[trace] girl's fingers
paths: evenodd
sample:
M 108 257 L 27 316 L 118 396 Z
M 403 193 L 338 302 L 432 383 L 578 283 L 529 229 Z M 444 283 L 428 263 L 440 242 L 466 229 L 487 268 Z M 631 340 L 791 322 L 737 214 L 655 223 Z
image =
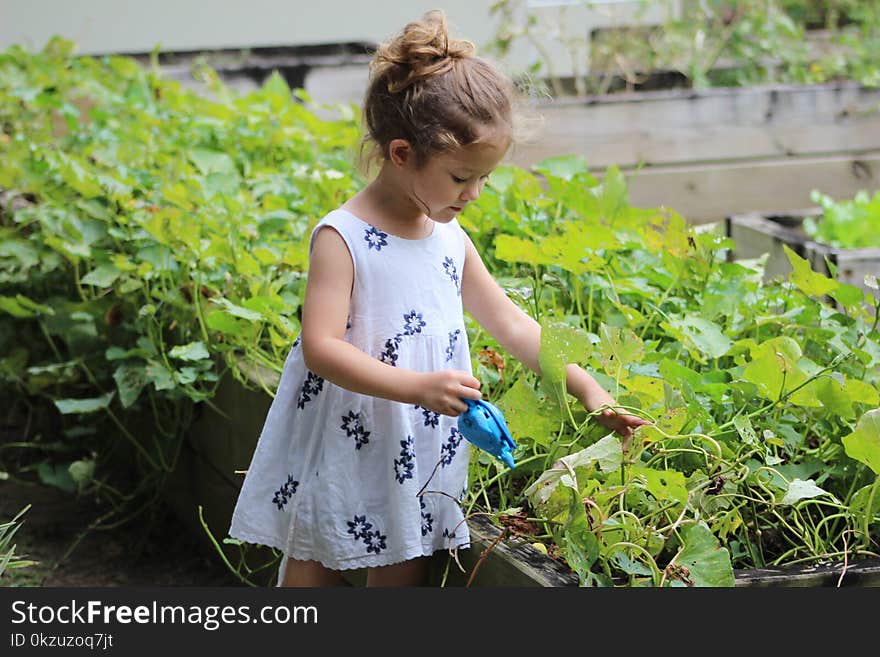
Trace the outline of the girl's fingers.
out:
M 461 390 L 461 396 L 470 399 L 479 400 L 482 396 L 481 392 L 477 389 L 471 387 L 463 386 Z

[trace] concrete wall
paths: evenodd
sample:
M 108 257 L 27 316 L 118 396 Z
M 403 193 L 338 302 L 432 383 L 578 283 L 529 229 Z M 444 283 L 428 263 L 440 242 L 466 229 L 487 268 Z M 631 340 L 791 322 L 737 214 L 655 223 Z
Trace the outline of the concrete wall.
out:
M 444 9 L 455 33 L 474 41 L 481 50 L 495 35 L 500 20 L 490 15 L 491 0 L 372 0 L 368 3 L 345 0 L 312 3 L 304 0 L 220 0 L 0 0 L 0 50 L 17 43 L 36 51 L 54 34 L 77 42 L 81 54 L 126 53 L 146 53 L 158 45 L 162 51 L 180 51 L 361 42 L 373 44 L 392 35 L 408 21 L 435 7 Z M 562 28 L 566 36 L 588 40 L 592 28 L 631 22 L 642 4 L 641 0 L 519 0 L 517 18 L 520 22 L 526 12 L 534 13 L 546 34 L 538 42 L 553 58 L 554 73 L 564 75 L 572 70 L 570 56 L 553 30 Z M 511 69 L 522 70 L 539 57 L 537 48 L 521 39 L 508 58 Z M 643 17 L 649 21 L 659 15 L 656 8 Z

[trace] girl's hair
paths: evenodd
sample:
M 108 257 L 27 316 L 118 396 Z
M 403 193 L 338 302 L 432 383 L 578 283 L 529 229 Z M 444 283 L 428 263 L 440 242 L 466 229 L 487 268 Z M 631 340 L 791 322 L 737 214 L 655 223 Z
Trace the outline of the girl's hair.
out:
M 390 41 L 380 44 L 370 64 L 370 78 L 363 106 L 365 129 L 360 155 L 361 165 L 388 159 L 390 142 L 401 137 L 413 146 L 417 166 L 422 166 L 431 155 L 475 143 L 484 135 L 483 127 L 502 130 L 502 134 L 513 138 L 513 106 L 515 91 L 513 83 L 491 63 L 475 55 L 475 45 L 467 40 L 449 38 L 444 12 L 436 10 L 425 14 L 421 20 L 410 22 Z

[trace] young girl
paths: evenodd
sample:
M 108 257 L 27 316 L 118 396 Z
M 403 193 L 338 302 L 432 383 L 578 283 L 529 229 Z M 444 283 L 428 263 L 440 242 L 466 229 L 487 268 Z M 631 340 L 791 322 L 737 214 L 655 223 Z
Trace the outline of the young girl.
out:
M 469 445 L 457 429 L 457 416 L 467 409 L 464 399 L 480 399 L 480 382 L 474 377 L 462 310 L 467 310 L 508 352 L 538 373 L 540 326 L 504 294 L 455 218 L 476 198 L 513 141 L 512 85 L 496 68 L 474 54 L 473 43 L 449 38 L 443 13 L 430 12 L 377 49 L 363 108 L 367 140 L 381 169 L 370 184 L 320 221 L 311 234 L 309 272 L 303 308 L 301 337 L 293 343 L 233 515 L 229 536 L 281 550 L 284 555 L 277 581 L 283 586 L 328 586 L 342 583 L 341 570 L 367 567 L 367 586 L 416 585 L 423 583 L 427 555 L 469 545 L 469 532 L 459 504 L 467 490 Z M 587 372 L 572 363 L 567 370 L 567 389 L 590 411 L 616 403 Z M 607 409 L 598 420 L 626 438 L 644 420 Z M 430 477 L 429 492 L 417 495 Z

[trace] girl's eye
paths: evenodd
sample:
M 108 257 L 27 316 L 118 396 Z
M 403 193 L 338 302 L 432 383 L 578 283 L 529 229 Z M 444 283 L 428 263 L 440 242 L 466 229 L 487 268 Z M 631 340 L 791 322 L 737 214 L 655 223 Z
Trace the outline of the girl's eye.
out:
M 466 182 L 467 178 L 460 178 L 456 176 L 453 175 L 452 178 L 453 179 L 455 183 L 461 184 L 465 182 Z

